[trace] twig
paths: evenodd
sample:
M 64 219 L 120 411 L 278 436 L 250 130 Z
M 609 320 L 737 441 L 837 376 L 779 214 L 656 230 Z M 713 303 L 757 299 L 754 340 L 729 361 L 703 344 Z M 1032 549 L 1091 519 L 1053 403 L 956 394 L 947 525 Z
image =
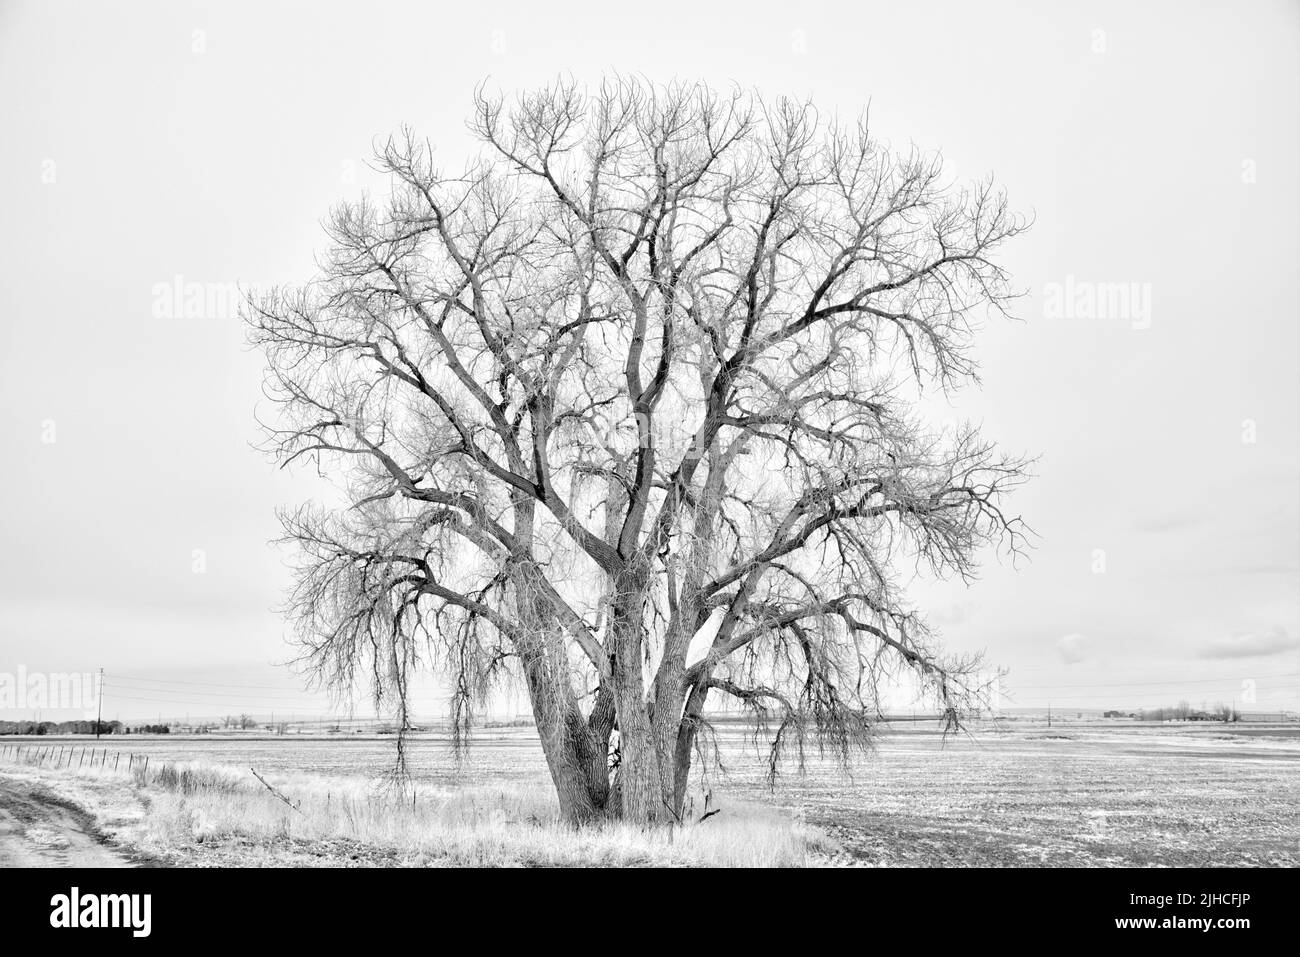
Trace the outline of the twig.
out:
M 301 813 L 300 807 L 296 805 L 271 785 L 254 769 L 250 767 L 250 770 L 260 783 L 261 783 L 276 797 L 296 812 Z
M 670 803 L 665 799 L 661 798 L 662 803 L 672 816 L 675 822 L 679 826 L 681 826 L 683 822 L 681 817 Z

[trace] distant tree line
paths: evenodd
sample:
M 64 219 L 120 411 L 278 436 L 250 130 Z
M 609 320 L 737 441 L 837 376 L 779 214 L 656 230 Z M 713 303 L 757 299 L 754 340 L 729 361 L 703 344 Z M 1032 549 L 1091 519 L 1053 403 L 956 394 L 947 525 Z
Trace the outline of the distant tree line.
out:
M 1140 710 L 1135 715 L 1139 720 L 1150 721 L 1191 720 L 1229 722 L 1238 721 L 1242 718 L 1236 708 L 1219 702 L 1211 707 L 1193 708 L 1185 699 L 1174 706 Z
M 38 735 L 101 734 L 99 735 L 140 733 L 151 734 L 161 734 L 170 733 L 170 726 L 163 724 L 148 724 L 130 727 L 118 721 L 97 722 L 92 720 L 88 721 L 41 722 L 33 721 L 0 721 L 0 735 Z

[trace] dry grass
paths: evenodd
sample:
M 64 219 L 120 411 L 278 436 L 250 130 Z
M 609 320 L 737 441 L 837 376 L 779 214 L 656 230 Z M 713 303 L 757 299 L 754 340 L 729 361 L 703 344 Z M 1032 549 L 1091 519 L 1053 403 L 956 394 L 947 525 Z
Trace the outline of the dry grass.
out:
M 833 862 L 875 866 L 1298 866 L 1300 860 L 1300 739 L 1295 725 L 1271 727 L 1137 726 L 1063 721 L 1048 729 L 1042 720 L 1007 722 L 946 739 L 931 726 L 910 726 L 881 737 L 873 754 L 854 763 L 849 777 L 831 760 L 811 755 L 804 775 L 788 767 L 774 793 L 768 789 L 761 754 L 756 754 L 743 727 L 721 729 L 718 743 L 727 771 L 711 770 L 710 781 L 723 796 L 723 813 L 675 835 L 669 847 L 665 835 L 570 834 L 554 823 L 548 771 L 532 728 L 506 728 L 482 732 L 463 764 L 452 760 L 445 735 L 414 736 L 408 747 L 419 798 L 413 812 L 366 784 L 392 762 L 392 739 L 297 737 L 141 736 L 106 743 L 110 769 L 115 747 L 149 755 L 151 776 L 161 765 L 179 769 L 170 791 L 157 781 L 142 789 L 85 776 L 77 787 L 102 789 L 75 801 L 114 821 L 138 817 L 125 840 L 150 840 L 156 854 L 183 863 L 570 863 L 799 863 L 822 860 L 820 831 L 840 846 Z M 258 785 L 247 768 L 251 764 L 304 806 L 302 820 Z M 220 764 L 239 792 L 215 799 L 222 786 L 201 772 Z M 147 822 L 135 794 L 150 801 Z
M 65 770 L 22 768 L 23 772 L 94 810 L 109 789 L 133 789 L 146 808 L 136 821 L 116 820 L 116 835 L 148 854 L 176 864 L 468 866 L 658 866 L 797 867 L 824 863 L 835 848 L 818 832 L 768 807 L 721 799 L 722 812 L 703 822 L 672 828 L 644 829 L 615 822 L 575 830 L 559 821 L 554 801 L 538 788 L 510 783 L 400 792 L 360 778 L 319 777 L 298 773 L 262 775 L 293 804 L 292 808 L 261 785 L 248 770 L 195 763 L 163 765 L 133 774 L 104 768 Z

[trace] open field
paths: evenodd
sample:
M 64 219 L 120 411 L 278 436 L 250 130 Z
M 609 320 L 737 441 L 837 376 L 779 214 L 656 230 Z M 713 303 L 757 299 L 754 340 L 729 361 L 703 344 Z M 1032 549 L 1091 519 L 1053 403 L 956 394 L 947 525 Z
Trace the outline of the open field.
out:
M 821 763 L 803 777 L 787 777 L 772 798 L 839 841 L 855 859 L 882 865 L 1089 866 L 1295 865 L 1300 862 L 1300 751 L 1294 738 L 1271 740 L 1203 734 L 1039 729 L 943 740 L 940 734 L 900 735 L 882 739 L 874 760 L 855 770 L 850 783 Z M 762 785 L 750 775 L 745 791 L 751 794 Z
M 803 774 L 788 766 L 774 790 L 768 790 L 763 765 L 742 728 L 724 725 L 717 740 L 723 771 L 712 770 L 706 782 L 719 794 L 723 812 L 696 830 L 767 816 L 763 828 L 774 843 L 760 863 L 854 863 L 862 865 L 1168 865 L 1300 865 L 1300 740 L 1291 728 L 1191 725 L 1041 724 L 1022 720 L 945 738 L 930 726 L 911 726 L 882 733 L 874 754 L 855 761 L 846 775 L 833 761 L 810 758 Z M 255 858 L 295 814 L 252 780 L 251 765 L 293 800 L 339 802 L 341 794 L 368 801 L 378 792 L 373 780 L 392 763 L 391 737 L 230 735 L 103 738 L 111 766 L 115 749 L 150 755 L 151 767 L 189 761 L 224 768 L 222 780 L 240 781 L 258 808 L 222 840 L 212 840 L 221 800 L 204 811 L 201 795 L 150 797 L 155 816 L 168 809 L 165 826 L 156 822 L 150 852 L 166 857 L 168 843 L 185 848 L 177 863 L 230 862 L 240 847 Z M 417 734 L 409 744 L 416 816 L 387 836 L 377 821 L 346 831 L 362 844 L 425 848 L 411 863 L 475 859 L 471 849 L 420 843 L 420 826 L 438 828 L 440 812 L 464 831 L 463 814 L 488 827 L 480 836 L 497 843 L 481 863 L 582 863 L 587 852 L 599 863 L 707 863 L 712 852 L 644 847 L 626 834 L 611 844 L 572 854 L 544 841 L 521 858 L 504 849 L 501 827 L 544 820 L 550 805 L 549 779 L 531 728 L 487 728 L 477 732 L 469 755 L 458 764 L 441 734 Z M 345 832 L 324 821 L 303 831 L 324 840 Z M 25 745 L 88 745 L 85 739 L 31 738 Z M 777 819 L 806 830 L 778 835 Z M 394 863 L 393 859 L 358 854 L 359 863 Z M 69 773 L 46 771 L 43 780 Z

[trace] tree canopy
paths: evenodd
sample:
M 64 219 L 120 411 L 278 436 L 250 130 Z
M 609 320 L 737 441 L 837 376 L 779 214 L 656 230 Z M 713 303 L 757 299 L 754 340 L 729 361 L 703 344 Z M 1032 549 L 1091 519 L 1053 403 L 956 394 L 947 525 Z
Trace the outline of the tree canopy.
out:
M 986 545 L 1019 552 L 1026 529 L 1005 510 L 1006 494 L 1026 476 L 1026 460 L 1001 453 L 973 427 L 931 427 L 917 414 L 917 392 L 975 381 L 974 335 L 985 315 L 1004 313 L 1014 292 L 994 253 L 1025 227 L 990 179 L 963 187 L 945 179 L 939 156 L 879 143 L 865 122 L 823 118 L 809 102 L 614 78 L 589 91 L 564 81 L 512 100 L 478 91 L 470 125 L 483 151 L 454 173 L 438 168 L 430 145 L 408 129 L 381 144 L 376 160 L 392 181 L 389 196 L 338 205 L 328 221 L 329 247 L 313 280 L 250 298 L 245 319 L 267 358 L 268 448 L 284 464 L 305 460 L 347 484 L 347 506 L 304 505 L 281 516 L 299 557 L 289 608 L 314 673 L 335 685 L 370 680 L 405 723 L 408 681 L 423 666 L 451 676 L 458 728 L 498 679 L 523 678 L 564 816 L 577 822 L 608 814 L 646 822 L 678 819 L 712 695 L 731 697 L 773 719 L 772 769 L 785 749 L 816 739 L 844 754 L 870 731 L 883 676 L 910 669 L 954 716 L 980 693 L 972 658 L 947 656 L 899 584 L 903 568 L 971 579 Z

